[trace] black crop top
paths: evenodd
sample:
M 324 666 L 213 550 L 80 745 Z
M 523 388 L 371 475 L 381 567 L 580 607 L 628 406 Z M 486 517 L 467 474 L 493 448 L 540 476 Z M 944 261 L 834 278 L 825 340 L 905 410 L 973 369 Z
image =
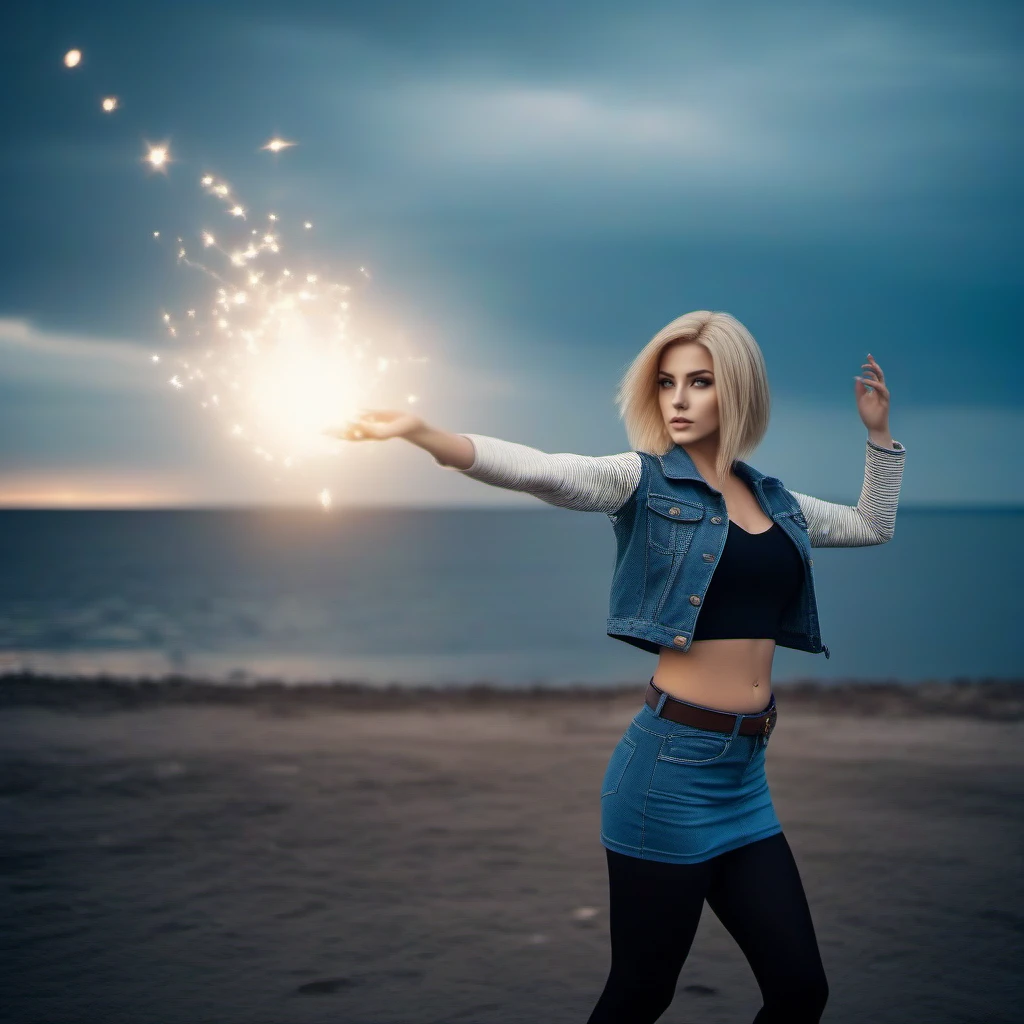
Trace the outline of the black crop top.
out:
M 794 543 L 776 522 L 769 530 L 754 534 L 749 534 L 730 520 L 727 540 L 719 563 L 714 572 L 697 619 L 693 640 L 737 638 L 775 638 L 782 613 L 789 601 L 795 598 L 802 583 L 802 559 Z

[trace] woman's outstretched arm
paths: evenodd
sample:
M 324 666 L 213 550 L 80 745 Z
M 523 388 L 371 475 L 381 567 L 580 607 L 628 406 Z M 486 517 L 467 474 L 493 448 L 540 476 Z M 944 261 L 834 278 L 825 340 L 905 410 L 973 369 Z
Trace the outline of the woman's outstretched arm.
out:
M 641 460 L 636 451 L 597 457 L 566 453 L 548 453 L 522 444 L 480 434 L 452 434 L 425 426 L 406 435 L 407 439 L 433 454 L 437 464 L 443 468 L 455 469 L 474 479 L 501 488 L 526 492 L 549 504 L 572 510 L 612 513 L 621 508 L 637 487 L 641 473 Z
M 834 503 L 794 491 L 790 492 L 798 501 L 807 522 L 811 547 L 865 546 L 885 543 L 893 538 L 906 449 L 895 439 L 891 448 L 876 444 L 869 439 L 866 444 L 865 471 L 861 493 L 856 506 Z

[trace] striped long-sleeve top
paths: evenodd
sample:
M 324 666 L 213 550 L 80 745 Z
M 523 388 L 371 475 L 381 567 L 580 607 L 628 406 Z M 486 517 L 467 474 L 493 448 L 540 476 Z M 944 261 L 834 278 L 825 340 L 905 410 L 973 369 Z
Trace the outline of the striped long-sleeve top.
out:
M 601 512 L 612 516 L 622 508 L 637 488 L 641 475 L 641 458 L 635 451 L 603 456 L 587 456 L 570 453 L 547 453 L 529 446 L 480 434 L 461 434 L 473 443 L 476 458 L 468 469 L 459 469 L 435 459 L 437 464 L 493 486 L 530 493 L 546 503 L 571 510 Z M 891 449 L 866 441 L 864 480 L 856 506 L 831 502 L 790 490 L 805 515 L 811 547 L 863 546 L 884 543 L 893 537 L 905 455 L 905 446 L 895 440 Z

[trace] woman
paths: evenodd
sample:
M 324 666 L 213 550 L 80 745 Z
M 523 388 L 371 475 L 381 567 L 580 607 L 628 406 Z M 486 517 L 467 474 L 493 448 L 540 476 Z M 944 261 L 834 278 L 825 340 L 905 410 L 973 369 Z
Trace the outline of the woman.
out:
M 810 547 L 880 544 L 892 538 L 906 449 L 888 433 L 889 394 L 881 368 L 869 352 L 854 386 L 858 412 L 868 431 L 864 484 L 856 507 L 832 503 L 793 491 L 739 459 L 756 449 L 768 426 L 770 399 L 763 355 L 747 328 L 724 312 L 695 311 L 672 321 L 643 348 L 623 377 L 617 399 L 634 452 L 598 457 L 548 453 L 488 436 L 440 432 L 405 412 L 371 411 L 333 435 L 349 439 L 405 438 L 432 453 L 437 463 L 496 486 L 524 491 L 561 508 L 606 512 L 614 526 L 618 545 L 607 633 L 659 656 L 644 702 L 611 754 L 601 789 L 601 833 L 609 874 L 612 962 L 608 980 L 587 1024 L 655 1022 L 670 1004 L 706 900 L 747 956 L 764 998 L 754 1024 L 819 1022 L 829 990 L 798 868 L 772 805 L 764 770 L 765 750 L 777 716 L 770 674 L 776 645 L 830 656 L 819 634 Z

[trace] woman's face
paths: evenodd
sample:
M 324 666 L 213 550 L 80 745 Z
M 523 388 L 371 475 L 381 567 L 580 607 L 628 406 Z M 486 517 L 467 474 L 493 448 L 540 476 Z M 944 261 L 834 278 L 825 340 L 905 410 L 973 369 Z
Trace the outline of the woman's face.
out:
M 665 425 L 674 443 L 685 445 L 696 442 L 717 432 L 719 427 L 718 404 L 716 395 L 713 358 L 707 348 L 696 341 L 675 342 L 662 350 L 657 381 L 660 407 Z M 690 424 L 670 422 L 680 416 L 690 420 Z

